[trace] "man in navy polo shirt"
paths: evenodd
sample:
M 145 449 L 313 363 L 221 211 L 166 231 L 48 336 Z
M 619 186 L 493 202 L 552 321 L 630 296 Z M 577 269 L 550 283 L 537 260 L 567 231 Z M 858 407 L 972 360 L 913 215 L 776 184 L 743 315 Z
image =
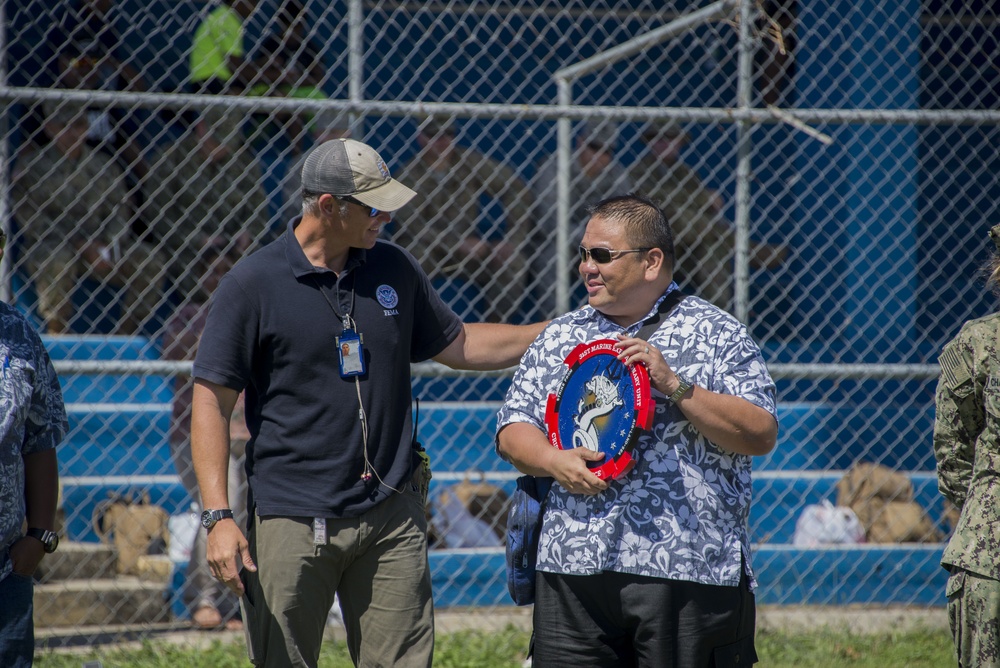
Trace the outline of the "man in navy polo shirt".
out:
M 258 665 L 316 666 L 326 617 L 338 592 L 353 662 L 359 665 L 431 666 L 434 631 L 424 509 L 427 474 L 411 444 L 410 362 L 433 359 L 454 368 L 495 369 L 514 365 L 544 325 L 465 324 L 441 301 L 415 259 L 400 247 L 377 239 L 382 226 L 417 193 L 391 178 L 385 163 L 371 147 L 347 138 L 321 143 L 306 159 L 302 172 L 303 212 L 276 241 L 239 262 L 219 284 L 196 356 L 192 427 L 193 459 L 205 507 L 203 522 L 208 531 L 208 561 L 213 574 L 241 596 L 250 657 Z M 237 396 L 246 389 L 247 453 L 251 516 L 246 537 L 227 511 L 228 422 Z

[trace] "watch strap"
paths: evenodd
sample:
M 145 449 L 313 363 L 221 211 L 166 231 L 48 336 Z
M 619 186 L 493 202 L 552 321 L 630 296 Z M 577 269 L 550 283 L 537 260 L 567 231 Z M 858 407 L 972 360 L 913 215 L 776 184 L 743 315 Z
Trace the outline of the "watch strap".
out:
M 234 512 L 230 509 L 217 509 L 219 510 L 206 509 L 203 513 L 202 523 L 207 528 L 211 528 L 219 521 L 223 519 L 234 519 Z
M 51 553 L 55 551 L 58 545 L 58 535 L 52 530 L 37 528 L 33 528 L 29 527 L 26 532 L 25 536 L 34 538 L 40 541 L 43 545 L 46 553 Z
M 694 384 L 681 376 L 677 375 L 679 383 L 678 388 L 668 398 L 672 403 L 676 403 L 686 394 L 690 391 Z

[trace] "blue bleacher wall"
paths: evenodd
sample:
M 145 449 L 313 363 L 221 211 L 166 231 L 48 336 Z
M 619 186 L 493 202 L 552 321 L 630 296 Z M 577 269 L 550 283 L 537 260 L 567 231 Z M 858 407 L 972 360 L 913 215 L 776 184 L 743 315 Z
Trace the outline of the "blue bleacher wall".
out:
M 895 604 L 942 605 L 944 571 L 938 566 L 942 545 L 854 546 L 804 550 L 790 546 L 796 521 L 805 505 L 836 498 L 835 486 L 854 455 L 845 450 L 837 460 L 815 454 L 835 450 L 835 443 L 822 441 L 831 424 L 852 424 L 870 429 L 861 436 L 876 440 L 884 431 L 870 411 L 819 412 L 814 426 L 798 431 L 805 405 L 783 404 L 780 409 L 781 437 L 773 454 L 758 460 L 754 476 L 754 499 L 749 519 L 759 583 L 758 600 L 763 603 Z M 192 502 L 177 479 L 170 458 L 167 436 L 172 392 L 169 377 L 148 376 L 75 376 L 62 378 L 72 431 L 58 453 L 69 540 L 97 541 L 91 526 L 93 508 L 111 493 L 129 495 L 149 492 L 151 501 L 173 514 L 185 513 Z M 420 402 L 420 438 L 433 456 L 432 497 L 465 477 L 485 479 L 512 493 L 516 471 L 494 455 L 492 439 L 498 402 Z M 437 605 L 509 605 L 503 574 L 503 550 L 493 549 L 431 550 Z M 882 461 L 910 468 L 916 499 L 944 531 L 943 510 L 932 467 L 926 460 L 910 462 L 911 451 L 929 450 L 931 413 L 910 412 L 896 419 L 918 422 L 923 440 L 882 452 Z M 124 337 L 45 337 L 53 359 L 155 359 L 147 342 Z

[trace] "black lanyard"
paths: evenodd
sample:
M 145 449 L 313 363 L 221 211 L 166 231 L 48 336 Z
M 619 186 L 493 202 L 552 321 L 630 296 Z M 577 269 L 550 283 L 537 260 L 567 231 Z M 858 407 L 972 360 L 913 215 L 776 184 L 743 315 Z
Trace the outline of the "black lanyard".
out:
M 648 340 L 649 336 L 656 330 L 672 309 L 684 299 L 685 295 L 678 289 L 674 289 L 662 300 L 656 312 L 646 320 L 636 334 L 636 338 L 644 339 Z
M 354 321 L 352 315 L 355 303 L 355 272 L 351 270 L 350 275 L 351 280 L 350 295 L 350 303 L 346 313 L 341 313 L 339 308 L 340 304 L 340 284 L 342 276 L 338 274 L 336 284 L 337 298 L 336 305 L 327 295 L 318 277 L 318 272 L 313 274 L 318 290 L 327 302 L 332 310 L 341 322 L 343 330 L 350 329 Z

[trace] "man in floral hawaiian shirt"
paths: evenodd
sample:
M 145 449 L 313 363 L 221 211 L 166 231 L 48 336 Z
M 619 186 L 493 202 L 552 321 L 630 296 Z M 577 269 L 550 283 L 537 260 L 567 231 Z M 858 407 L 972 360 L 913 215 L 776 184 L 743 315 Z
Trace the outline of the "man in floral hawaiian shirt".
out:
M 31 324 L 11 305 L 0 301 L 0 666 L 7 668 L 25 668 L 31 666 L 34 652 L 33 599 L 33 574 L 43 557 L 57 548 L 58 538 L 54 531 L 58 492 L 58 475 L 56 450 L 69 428 L 58 378 L 40 338 Z M 0 230 L 0 259 L 3 258 L 7 235 Z
M 556 479 L 548 498 L 539 547 L 534 616 L 534 665 L 669 666 L 752 665 L 756 660 L 753 641 L 755 624 L 754 581 L 747 524 L 751 491 L 751 457 L 768 454 L 776 443 L 775 388 L 759 351 L 744 325 L 703 299 L 687 297 L 674 307 L 647 341 L 634 335 L 673 289 L 673 242 L 669 224 L 661 210 L 644 197 L 628 195 L 605 199 L 593 208 L 582 243 L 579 271 L 588 291 L 589 305 L 554 319 L 524 355 L 498 419 L 497 450 L 523 472 Z M 577 344 L 602 338 L 617 338 L 622 362 L 647 366 L 656 404 L 653 428 L 642 435 L 634 450 L 635 468 L 617 480 L 602 480 L 586 466 L 604 455 L 584 448 L 557 450 L 546 439 L 544 421 L 547 395 L 557 389 L 566 368 L 562 361 Z

